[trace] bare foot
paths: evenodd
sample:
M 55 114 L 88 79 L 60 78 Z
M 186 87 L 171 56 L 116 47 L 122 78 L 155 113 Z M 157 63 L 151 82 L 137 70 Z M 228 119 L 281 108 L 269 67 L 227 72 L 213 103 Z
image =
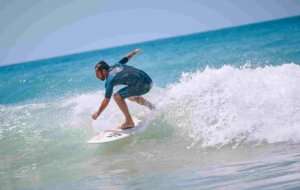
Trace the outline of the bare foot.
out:
M 121 129 L 125 130 L 124 129 L 134 128 L 135 126 L 136 125 L 132 122 L 133 123 L 129 122 L 131 123 L 126 123 L 126 122 L 116 128 Z

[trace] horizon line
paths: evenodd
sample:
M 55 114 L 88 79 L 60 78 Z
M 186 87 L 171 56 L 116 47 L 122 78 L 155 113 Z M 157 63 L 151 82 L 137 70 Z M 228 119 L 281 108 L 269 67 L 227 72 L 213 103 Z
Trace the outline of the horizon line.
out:
M 157 41 L 170 39 L 174 38 L 178 38 L 186 36 L 190 36 L 205 33 L 213 32 L 221 30 L 231 29 L 241 27 L 252 25 L 260 24 L 270 22 L 282 20 L 289 19 L 300 16 L 300 14 L 296 15 L 295 15 L 287 17 L 283 17 L 270 20 L 267 20 L 256 22 L 245 24 L 230 26 L 221 28 L 217 28 L 210 30 L 208 30 L 197 32 L 182 34 L 174 36 L 159 38 L 137 42 L 126 44 L 122 44 L 114 46 L 105 47 L 97 49 L 89 50 L 78 52 L 68 53 L 63 55 L 59 55 L 48 57 L 44 57 L 25 61 L 8 63 L 3 65 L 0 65 L 0 68 L 15 65 L 31 63 L 37 62 L 50 59 L 55 59 L 63 57 L 72 56 L 76 55 L 89 53 L 98 51 L 107 50 L 115 48 L 119 48 L 127 46 L 135 45 L 145 43 L 149 43 Z

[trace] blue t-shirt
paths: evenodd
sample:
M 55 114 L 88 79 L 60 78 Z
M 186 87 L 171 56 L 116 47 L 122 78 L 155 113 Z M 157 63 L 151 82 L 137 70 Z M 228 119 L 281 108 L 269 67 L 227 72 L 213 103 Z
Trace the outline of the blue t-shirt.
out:
M 152 81 L 150 77 L 143 71 L 131 66 L 126 65 L 124 64 L 128 62 L 128 58 L 125 57 L 122 59 L 117 63 L 112 66 L 111 65 L 106 79 L 105 88 L 106 92 L 105 93 L 105 98 L 106 98 L 110 99 L 113 93 L 113 87 L 117 85 L 124 85 L 133 86 L 141 84 L 148 84 L 152 83 Z

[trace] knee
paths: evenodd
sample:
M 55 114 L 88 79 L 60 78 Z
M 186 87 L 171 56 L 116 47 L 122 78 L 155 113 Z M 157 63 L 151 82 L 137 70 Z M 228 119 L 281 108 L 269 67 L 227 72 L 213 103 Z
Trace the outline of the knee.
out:
M 131 96 L 133 97 L 129 97 L 127 98 L 131 101 L 135 101 L 136 100 L 136 96 Z

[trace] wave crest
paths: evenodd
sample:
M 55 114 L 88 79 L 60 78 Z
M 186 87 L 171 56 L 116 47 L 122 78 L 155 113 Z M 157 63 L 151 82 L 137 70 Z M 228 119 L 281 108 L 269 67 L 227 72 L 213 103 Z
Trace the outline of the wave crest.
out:
M 269 66 L 254 68 L 236 68 L 229 66 L 224 66 L 219 69 L 213 69 L 208 67 L 203 71 L 198 71 L 194 73 L 183 73 L 179 82 L 171 85 L 166 90 L 164 98 L 159 105 L 161 112 L 163 112 L 165 119 L 175 127 L 185 137 L 187 135 L 193 139 L 195 143 L 200 143 L 202 147 L 215 146 L 221 146 L 233 143 L 237 145 L 242 142 L 251 142 L 260 143 L 264 141 L 271 143 L 291 141 L 296 142 L 300 141 L 300 66 L 293 64 L 284 64 L 280 66 Z

